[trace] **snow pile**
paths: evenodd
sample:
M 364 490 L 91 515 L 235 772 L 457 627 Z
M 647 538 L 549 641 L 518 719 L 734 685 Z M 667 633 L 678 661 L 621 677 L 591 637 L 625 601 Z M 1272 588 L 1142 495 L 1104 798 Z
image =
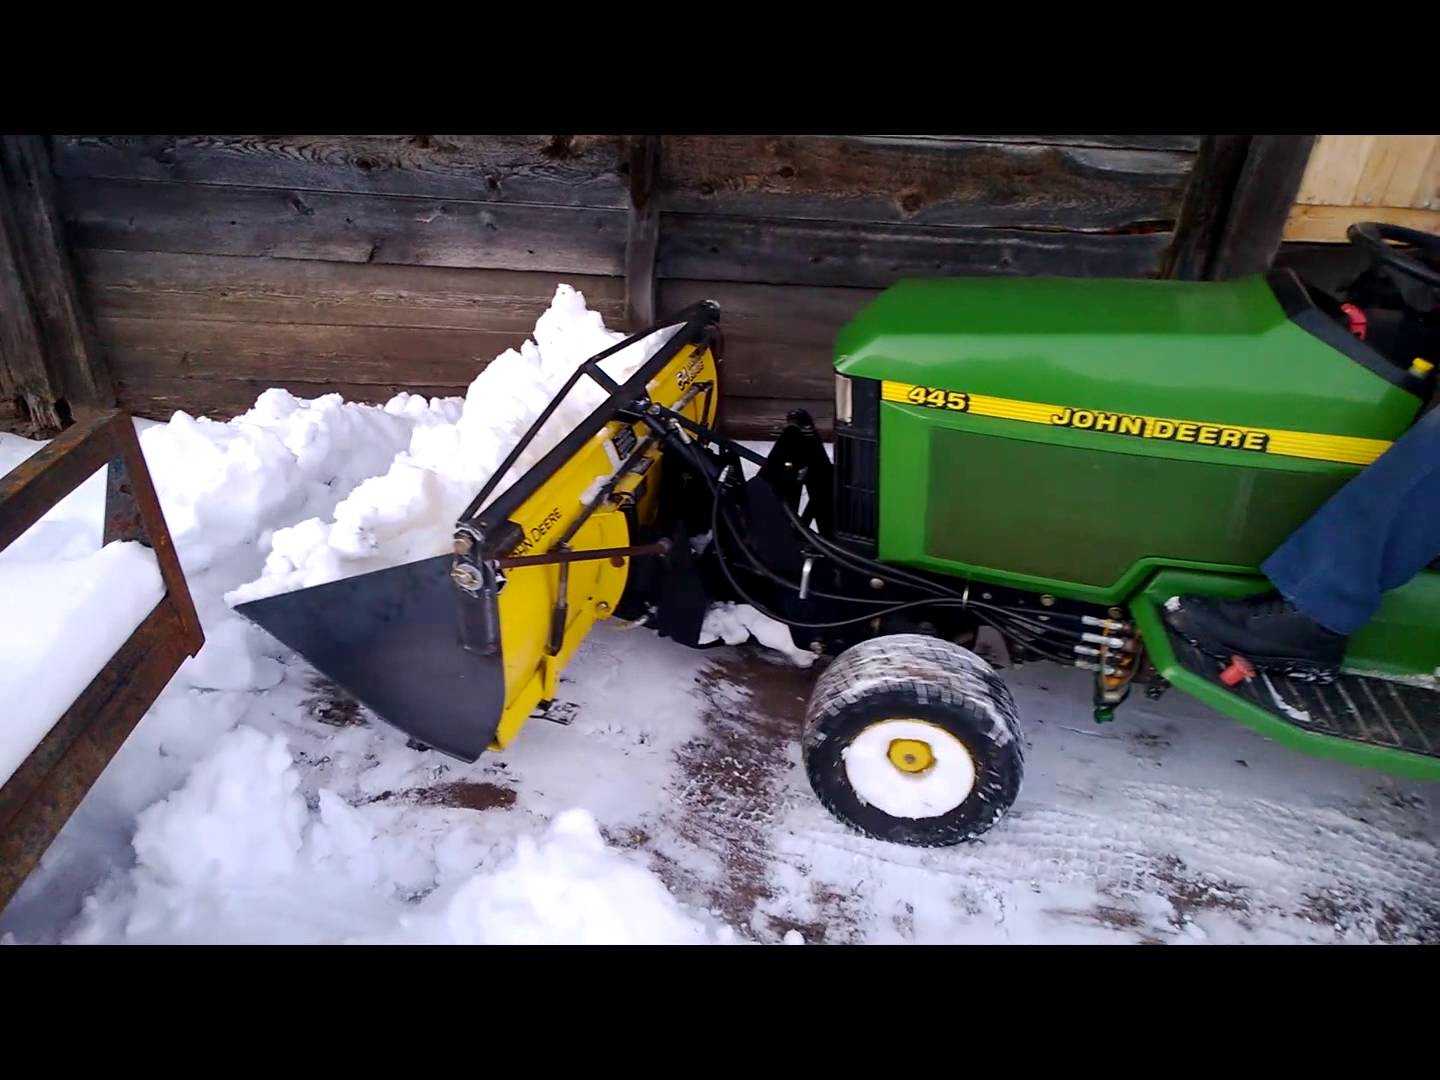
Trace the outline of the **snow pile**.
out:
M 101 545 L 103 505 L 105 496 L 106 470 L 101 468 L 53 507 L 38 521 L 0 553 L 0 561 L 36 561 L 75 558 L 95 553 Z M 0 476 L 4 475 L 34 455 L 45 443 L 0 431 Z
M 177 680 L 203 690 L 268 689 L 280 680 L 279 664 L 261 654 L 274 644 L 225 605 L 222 592 L 256 575 L 262 562 L 262 550 L 273 530 L 305 515 L 326 512 L 361 481 L 383 471 L 419 429 L 452 421 L 459 413 L 460 401 L 400 394 L 382 406 L 345 402 L 337 393 L 306 401 L 278 388 L 263 392 L 249 411 L 224 423 L 176 412 L 168 423 L 148 425 L 140 433 L 140 443 L 205 631 L 206 643 L 199 655 L 184 662 Z
M 582 293 L 562 284 L 534 327 L 533 339 L 496 357 L 469 385 L 460 415 L 416 429 L 407 449 L 394 455 L 387 472 L 378 469 L 335 507 L 332 521 L 313 516 L 274 534 L 261 577 L 227 593 L 226 601 L 235 604 L 441 554 L 449 551 L 455 521 L 580 363 L 625 339 L 624 334 L 606 329 L 599 313 L 588 309 Z M 603 401 L 607 394 L 592 379 L 580 379 L 495 490 L 496 495 L 539 460 Z M 600 365 L 616 382 L 624 382 L 661 348 L 677 328 L 665 328 L 601 361 Z
M 283 740 L 243 726 L 221 740 L 214 753 L 199 763 L 179 790 L 140 814 L 133 843 L 137 859 L 136 883 L 139 895 L 126 932 L 142 933 L 166 924 L 183 925 L 200 917 L 210 917 L 240 891 L 275 886 L 297 869 L 308 813 L 299 789 L 300 780 Z
M 515 849 L 515 821 L 395 803 L 388 788 L 416 790 L 435 781 L 400 741 L 365 726 L 332 733 L 314 723 L 309 669 L 232 609 L 226 595 L 249 582 L 276 588 L 272 570 L 327 579 L 447 549 L 453 521 L 578 364 L 623 339 L 563 285 L 529 341 L 489 365 L 463 398 L 433 400 L 402 394 L 382 406 L 351 404 L 334 395 L 303 401 L 280 389 L 264 392 L 249 411 L 223 424 L 177 412 L 167 424 L 136 420 L 140 441 L 204 628 L 206 647 L 184 663 L 55 842 L 28 887 L 7 910 L 7 926 L 82 941 L 323 941 L 404 939 L 405 935 L 461 940 L 707 940 L 724 936 L 683 912 L 630 852 L 605 848 L 593 823 L 561 814 L 568 804 L 602 816 L 617 804 L 614 780 L 597 772 L 593 789 L 530 811 L 556 820 L 555 830 Z M 103 470 L 2 555 L 0 568 L 23 565 L 26 586 L 53 593 L 45 574 L 134 586 L 136 624 L 161 593 L 152 560 L 148 597 L 145 574 L 99 565 L 115 553 L 98 556 L 105 481 Z M 39 606 L 27 600 L 0 609 L 5 632 L 67 650 L 58 668 L 79 679 L 91 625 L 69 632 L 6 616 Z M 526 469 L 597 405 L 604 391 L 583 379 L 515 469 Z M 625 380 L 674 333 L 668 328 L 603 362 L 612 379 Z M 35 454 L 44 443 L 0 437 L 0 470 Z M 305 770 L 257 729 L 304 739 Z M 606 739 L 650 741 L 658 737 L 646 728 L 605 721 Z M 332 755 L 341 771 L 304 793 L 296 782 Z M 376 787 L 367 796 L 354 786 L 357 766 Z M 89 639 L 103 662 L 118 641 Z M 92 567 L 57 565 L 57 557 L 96 559 Z M 591 914 L 564 914 L 573 901 Z
M 9 559 L 0 564 L 0 596 L 6 617 L 0 619 L 0 701 L 3 705 L 3 720 L 0 724 L 0 785 L 5 782 L 161 599 L 165 590 L 153 552 L 137 542 L 115 542 L 88 556 L 40 562 Z
M 361 481 L 382 472 L 398 452 L 408 445 L 415 430 L 453 420 L 459 408 L 456 401 L 401 394 L 383 406 L 347 403 L 337 393 L 304 401 L 281 389 L 270 389 L 244 414 L 224 423 L 177 412 L 168 423 L 147 428 L 139 437 L 147 464 L 162 501 L 167 523 L 187 574 L 206 569 L 233 546 L 253 543 L 268 530 L 329 505 Z
M 319 791 L 317 814 L 309 809 L 286 740 L 243 726 L 223 737 L 177 792 L 140 813 L 133 842 L 136 866 L 88 901 L 72 942 L 301 941 L 466 944 L 719 944 L 733 941 L 731 930 L 700 921 L 683 910 L 654 875 L 604 843 L 594 818 L 585 810 L 562 811 L 539 840 L 521 835 L 512 852 L 491 870 L 478 870 L 462 843 L 450 859 L 437 849 L 433 869 L 441 887 L 418 906 L 384 894 L 397 877 L 385 863 L 392 847 L 417 845 L 415 835 L 380 836 L 378 820 L 363 815 L 330 790 Z
M 514 854 L 492 872 L 473 876 L 450 895 L 426 905 L 430 910 L 403 921 L 403 930 L 389 942 L 424 944 L 613 944 L 624 945 L 657 944 L 687 945 L 733 943 L 733 932 L 703 924 L 681 909 L 658 877 L 606 846 L 594 817 L 587 811 L 573 808 L 558 815 L 540 841 L 521 835 Z
M 719 640 L 731 645 L 743 644 L 753 635 L 758 642 L 785 655 L 798 667 L 809 668 L 814 662 L 817 655 L 795 646 L 790 629 L 786 625 L 763 614 L 750 605 L 725 602 L 710 605 L 703 621 L 698 643 L 703 646 Z

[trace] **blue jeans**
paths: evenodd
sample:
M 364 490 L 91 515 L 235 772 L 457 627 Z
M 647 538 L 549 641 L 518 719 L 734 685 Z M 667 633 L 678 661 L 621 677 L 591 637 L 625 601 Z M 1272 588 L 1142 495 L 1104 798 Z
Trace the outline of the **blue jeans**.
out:
M 1383 593 L 1404 584 L 1440 554 L 1440 411 L 1439 407 L 1426 414 L 1374 462 L 1346 484 L 1264 562 L 1261 570 L 1283 595 L 1309 617 L 1334 632 L 1348 636 L 1365 624 L 1378 610 Z

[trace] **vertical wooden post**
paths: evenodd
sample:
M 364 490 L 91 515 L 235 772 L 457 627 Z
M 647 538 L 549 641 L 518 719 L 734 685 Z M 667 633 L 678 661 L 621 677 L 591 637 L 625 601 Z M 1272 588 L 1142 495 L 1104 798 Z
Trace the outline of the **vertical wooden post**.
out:
M 53 432 L 67 425 L 73 417 L 111 407 L 116 402 L 113 387 L 99 350 L 89 316 L 77 295 L 76 280 L 58 211 L 48 149 L 43 135 L 9 135 L 0 137 L 0 308 L 6 313 L 4 329 L 0 329 L 0 383 L 23 404 L 39 428 Z
M 1176 223 L 1174 238 L 1160 273 L 1162 277 L 1199 281 L 1207 277 L 1242 169 L 1252 136 L 1246 135 L 1204 135 L 1201 140 Z
M 22 271 L 23 258 L 16 242 L 16 230 L 4 190 L 0 187 L 0 393 L 13 400 L 40 432 L 54 433 L 64 426 L 63 391 L 59 380 L 46 364 L 46 354 Z
M 1285 224 L 1297 194 L 1316 135 L 1219 135 L 1206 137 L 1197 155 L 1195 170 L 1185 195 L 1173 245 L 1162 273 L 1167 277 L 1222 280 L 1268 271 L 1280 246 Z
M 658 207 L 654 196 L 658 178 L 661 153 L 661 135 L 631 135 L 628 140 L 630 201 L 625 262 L 625 307 L 627 328 L 634 332 L 653 324 L 656 318 L 656 259 L 659 231 Z
M 1281 245 L 1285 224 L 1299 191 L 1316 135 L 1254 135 L 1251 140 L 1208 276 L 1220 280 L 1268 271 Z

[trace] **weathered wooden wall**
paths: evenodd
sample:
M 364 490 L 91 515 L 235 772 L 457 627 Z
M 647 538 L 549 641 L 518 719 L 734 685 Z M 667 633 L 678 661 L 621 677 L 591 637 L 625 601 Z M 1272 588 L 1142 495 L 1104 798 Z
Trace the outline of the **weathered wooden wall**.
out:
M 631 312 L 643 312 L 650 296 L 660 314 L 706 296 L 721 302 L 727 343 L 730 426 L 743 434 L 764 434 L 796 403 L 829 418 L 831 341 L 837 328 L 877 290 L 906 275 L 975 273 L 1149 276 L 1161 271 L 1173 239 L 1201 136 L 398 136 L 51 136 L 58 195 L 78 276 L 121 405 L 141 415 L 164 416 L 176 409 L 225 417 L 245 408 L 267 385 L 379 401 L 398 389 L 458 393 L 497 352 L 523 339 L 561 281 L 575 284 L 612 327 L 624 325 L 629 272 Z
M 1358 221 L 1378 221 L 1440 234 L 1440 135 L 1321 135 L 1317 140 L 1285 227 L 1284 238 L 1289 242 L 1345 243 L 1347 227 Z
M 0 135 L 0 422 L 36 433 L 54 433 L 74 420 L 115 404 L 114 391 L 91 325 L 90 313 L 79 296 L 64 223 L 56 196 L 49 147 L 43 136 Z

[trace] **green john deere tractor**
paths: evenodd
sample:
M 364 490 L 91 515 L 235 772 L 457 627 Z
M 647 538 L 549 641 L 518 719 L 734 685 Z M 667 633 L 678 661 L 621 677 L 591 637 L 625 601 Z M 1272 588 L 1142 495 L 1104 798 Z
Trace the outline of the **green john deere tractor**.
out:
M 1353 638 L 1339 678 L 1305 681 L 1208 656 L 1168 627 L 1163 608 L 1171 596 L 1241 597 L 1271 588 L 1256 568 L 1312 512 L 1415 422 L 1434 393 L 1440 326 L 1434 238 L 1368 225 L 1351 231 L 1371 265 L 1338 297 L 1284 269 L 1231 282 L 986 278 L 905 281 L 879 295 L 838 334 L 833 459 L 808 415 L 797 410 L 764 457 L 715 432 L 724 386 L 718 306 L 705 302 L 674 316 L 666 344 L 622 383 L 587 361 L 561 395 L 586 377 L 606 388 L 608 400 L 508 489 L 485 488 L 456 523 L 454 553 L 240 607 L 416 741 L 467 761 L 507 745 L 523 718 L 551 702 L 558 672 L 597 619 L 644 621 L 662 635 L 696 646 L 710 605 L 736 601 L 787 627 L 797 646 L 833 658 L 817 680 L 804 717 L 803 754 L 814 793 L 838 818 L 870 837 L 922 846 L 964 842 L 992 828 L 1018 796 L 1023 770 L 1022 720 L 1001 677 L 973 651 L 982 625 L 999 632 L 1013 658 L 1051 661 L 1093 671 L 1095 719 L 1106 722 L 1137 685 L 1153 697 L 1173 686 L 1291 748 L 1417 778 L 1440 779 L 1440 572 L 1432 567 L 1387 595 L 1381 611 Z

